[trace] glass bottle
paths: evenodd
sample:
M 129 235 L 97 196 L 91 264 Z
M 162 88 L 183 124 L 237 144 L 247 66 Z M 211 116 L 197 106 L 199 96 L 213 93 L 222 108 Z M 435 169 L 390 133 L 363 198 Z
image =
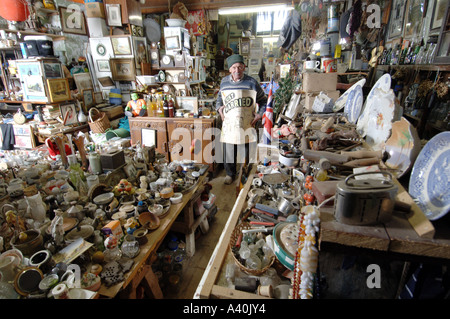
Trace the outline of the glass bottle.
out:
M 174 117 L 174 102 L 172 98 L 170 98 L 168 102 L 168 107 L 169 117 Z
M 164 117 L 169 117 L 169 109 L 168 104 L 167 95 L 164 95 L 163 106 L 164 113 Z
M 151 110 L 151 116 L 156 117 L 157 115 L 157 108 L 156 99 L 154 95 L 152 95 L 151 98 L 150 106 Z
M 164 117 L 164 112 L 162 100 L 161 95 L 158 95 L 157 98 L 157 116 L 160 117 Z
M 427 64 L 431 64 L 433 61 L 433 57 L 434 59 L 435 52 L 437 45 L 436 43 L 430 43 L 428 50 L 427 59 L 425 63 Z

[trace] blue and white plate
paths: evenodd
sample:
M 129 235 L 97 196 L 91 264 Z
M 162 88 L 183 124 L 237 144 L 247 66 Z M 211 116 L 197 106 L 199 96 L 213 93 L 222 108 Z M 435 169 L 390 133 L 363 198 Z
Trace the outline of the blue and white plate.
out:
M 336 100 L 334 105 L 333 108 L 333 112 L 337 112 L 344 108 L 346 104 L 346 102 L 350 93 L 358 87 L 358 86 L 362 88 L 365 84 L 366 80 L 365 78 L 360 80 L 354 84 L 348 89 Z
M 409 184 L 409 192 L 429 220 L 436 220 L 442 217 L 448 213 L 450 209 L 450 132 L 442 132 L 435 136 L 424 146 L 416 160 L 411 173 Z
M 345 104 L 344 113 L 346 113 L 349 121 L 351 123 L 356 124 L 356 123 L 358 119 L 362 108 L 363 102 L 363 94 L 362 87 L 360 86 L 356 86 L 350 93 Z

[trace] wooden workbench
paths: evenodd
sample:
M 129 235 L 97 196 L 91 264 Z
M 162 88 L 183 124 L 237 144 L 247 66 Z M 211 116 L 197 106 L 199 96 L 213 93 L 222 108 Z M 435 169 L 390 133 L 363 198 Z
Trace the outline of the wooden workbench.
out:
M 354 226 L 342 224 L 335 220 L 332 206 L 322 206 L 321 211 L 321 223 L 319 235 L 319 248 L 321 252 L 326 244 L 340 245 L 344 251 L 354 248 L 375 252 L 387 253 L 391 254 L 396 258 L 405 259 L 411 256 L 418 258 L 434 258 L 450 260 L 450 231 L 436 234 L 435 229 L 409 195 L 399 183 L 399 191 L 397 195 L 397 200 L 411 205 L 411 212 L 407 215 L 402 215 L 395 212 L 392 219 L 384 225 L 372 226 Z M 250 189 L 254 175 L 253 169 L 244 187 L 240 192 L 223 232 L 215 249 L 194 295 L 195 299 L 207 299 L 214 298 L 245 299 L 266 298 L 255 294 L 236 290 L 228 287 L 224 279 L 225 265 L 232 260 L 229 250 L 230 235 L 239 221 L 242 211 L 245 209 L 247 194 Z
M 403 255 L 407 258 L 407 255 L 419 257 L 428 257 L 446 259 L 450 259 L 450 230 L 446 232 L 439 232 L 438 237 L 435 228 L 404 188 L 395 180 L 394 180 L 399 188 L 396 199 L 398 201 L 406 204 L 411 205 L 411 212 L 406 215 L 395 211 L 391 220 L 384 224 L 369 226 L 358 226 L 341 224 L 334 219 L 332 206 L 323 206 L 321 209 L 321 224 L 319 236 L 319 248 L 324 244 L 335 244 L 342 245 L 346 247 L 365 248 L 373 250 Z
M 254 165 L 250 171 L 247 181 L 241 190 L 234 205 L 220 238 L 218 243 L 215 248 L 202 278 L 194 295 L 195 299 L 221 298 L 226 299 L 244 299 L 267 298 L 265 297 L 250 293 L 233 289 L 227 287 L 221 282 L 223 278 L 223 267 L 228 261 L 232 260 L 229 254 L 230 235 L 238 223 L 242 211 L 246 202 L 247 194 L 251 186 L 256 169 L 256 165 Z
M 167 215 L 161 219 L 160 226 L 155 230 L 150 232 L 146 235 L 148 240 L 145 244 L 140 246 L 140 252 L 134 259 L 134 264 L 130 271 L 124 274 L 125 280 L 110 287 L 102 285 L 98 292 L 101 298 L 114 298 L 120 293 L 121 298 L 128 299 L 136 299 L 136 287 L 142 283 L 146 293 L 157 299 L 163 298 L 163 294 L 159 286 L 157 277 L 153 272 L 151 268 L 152 263 L 156 257 L 156 252 L 177 218 L 181 213 L 188 214 L 193 212 L 189 209 L 185 210 L 186 207 L 190 207 L 191 200 L 194 200 L 193 196 L 198 190 L 202 189 L 207 179 L 207 172 L 205 172 L 198 180 L 195 186 L 187 193 L 183 195 L 182 203 L 176 204 L 172 204 Z

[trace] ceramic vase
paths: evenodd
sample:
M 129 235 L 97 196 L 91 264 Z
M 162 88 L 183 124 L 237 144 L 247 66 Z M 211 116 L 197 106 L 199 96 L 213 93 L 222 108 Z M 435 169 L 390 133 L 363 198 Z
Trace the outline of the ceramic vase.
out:
M 78 120 L 80 123 L 84 123 L 87 122 L 87 117 L 84 113 L 79 102 L 78 101 L 79 111 L 78 116 Z

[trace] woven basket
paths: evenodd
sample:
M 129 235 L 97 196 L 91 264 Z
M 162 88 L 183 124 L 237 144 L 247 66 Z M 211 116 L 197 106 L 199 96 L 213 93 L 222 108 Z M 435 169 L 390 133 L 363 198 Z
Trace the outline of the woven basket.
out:
M 111 128 L 110 122 L 105 112 L 101 112 L 96 108 L 94 107 L 89 110 L 89 122 L 88 122 L 90 129 L 93 133 L 105 133 L 107 129 Z M 96 114 L 93 113 L 95 110 Z
M 236 226 L 231 235 L 231 237 L 229 245 L 230 252 L 237 266 L 244 272 L 250 275 L 252 275 L 259 276 L 263 274 L 271 267 L 275 260 L 275 256 L 272 256 L 271 260 L 268 265 L 261 269 L 252 269 L 248 268 L 241 264 L 239 258 L 235 256 L 232 249 L 242 234 L 242 230 L 251 228 L 250 224 L 247 222 L 242 222 Z

